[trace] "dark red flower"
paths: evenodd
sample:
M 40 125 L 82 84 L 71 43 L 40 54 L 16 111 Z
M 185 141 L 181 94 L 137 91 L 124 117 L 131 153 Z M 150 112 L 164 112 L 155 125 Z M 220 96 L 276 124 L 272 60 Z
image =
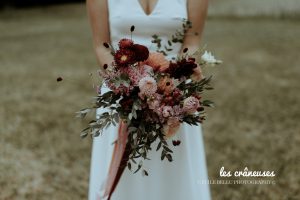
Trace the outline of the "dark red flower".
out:
M 123 40 L 122 38 L 119 42 L 119 48 L 122 49 L 129 48 L 133 46 L 134 42 L 130 39 L 124 38 Z
M 204 111 L 204 107 L 201 107 L 197 108 L 197 111 L 200 112 Z
M 191 76 L 194 72 L 194 70 L 197 66 L 194 59 L 192 58 L 187 60 L 185 59 L 181 59 L 183 60 L 176 62 L 178 63 L 170 63 L 170 65 L 168 69 L 165 72 L 170 74 L 171 77 L 178 78 L 183 77 L 181 76 L 187 77 Z
M 149 56 L 149 51 L 147 47 L 139 44 L 134 44 L 131 49 L 134 51 L 135 55 L 135 60 L 138 62 L 147 60 Z
M 126 97 L 122 99 L 121 99 L 119 103 L 120 103 L 121 107 L 126 111 L 131 111 L 133 103 L 133 99 L 130 97 Z
M 175 103 L 179 103 L 182 99 L 182 91 L 180 89 L 176 88 L 175 88 L 172 94 L 173 100 Z
M 121 49 L 115 52 L 117 53 L 114 55 L 114 59 L 117 65 L 126 66 L 135 62 L 135 52 L 129 49 Z

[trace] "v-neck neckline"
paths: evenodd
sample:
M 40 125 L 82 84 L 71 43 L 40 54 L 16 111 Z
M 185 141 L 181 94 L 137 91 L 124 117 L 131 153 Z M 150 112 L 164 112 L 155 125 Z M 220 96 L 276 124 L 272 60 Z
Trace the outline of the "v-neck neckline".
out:
M 135 0 L 137 3 L 139 7 L 139 8 L 143 14 L 147 17 L 149 17 L 153 15 L 156 11 L 159 4 L 161 0 L 157 0 L 154 7 L 153 6 L 153 10 L 148 14 L 146 12 L 144 8 L 141 4 L 139 0 Z

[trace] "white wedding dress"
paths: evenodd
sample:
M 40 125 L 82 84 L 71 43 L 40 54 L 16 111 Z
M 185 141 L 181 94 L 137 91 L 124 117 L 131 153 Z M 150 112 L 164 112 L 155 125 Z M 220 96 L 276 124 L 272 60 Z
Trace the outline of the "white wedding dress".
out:
M 156 145 L 153 145 L 152 150 L 149 154 L 150 160 L 143 161 L 143 167 L 149 172 L 149 176 L 142 176 L 141 173 L 134 174 L 126 168 L 111 199 L 116 200 L 210 200 L 210 194 L 207 173 L 205 154 L 202 136 L 201 127 L 182 124 L 180 129 L 174 137 L 169 141 L 169 145 L 173 150 L 173 162 L 161 161 L 160 156 L 160 151 L 156 152 Z M 135 27 L 132 38 L 135 42 L 146 46 L 151 50 L 155 50 L 155 45 L 151 43 L 151 36 L 155 34 L 159 35 L 163 40 L 163 44 L 177 30 L 182 27 L 182 19 L 187 17 L 187 0 L 158 0 L 154 9 L 150 15 L 146 15 L 138 0 L 108 0 L 110 33 L 112 45 L 117 47 L 119 40 L 123 38 L 130 38 L 130 28 L 133 24 Z M 116 139 L 118 127 L 110 126 L 101 136 L 94 138 L 92 153 L 90 181 L 89 196 L 89 200 L 96 200 L 97 193 L 101 195 L 100 187 L 105 183 L 113 150 L 113 143 Z M 169 57 L 175 57 L 181 48 L 181 44 L 177 44 L 174 48 Z M 172 144 L 172 139 L 181 141 L 181 145 L 174 147 Z M 101 93 L 108 92 L 107 88 L 104 85 L 101 89 Z M 98 110 L 98 114 L 104 111 Z

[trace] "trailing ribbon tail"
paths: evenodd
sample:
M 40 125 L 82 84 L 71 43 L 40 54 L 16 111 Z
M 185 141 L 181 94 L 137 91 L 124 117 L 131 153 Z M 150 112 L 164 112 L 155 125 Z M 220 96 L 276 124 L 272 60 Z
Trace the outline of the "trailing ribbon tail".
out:
M 110 164 L 109 171 L 106 183 L 104 186 L 104 194 L 102 197 L 98 196 L 97 200 L 110 200 L 111 196 L 115 189 L 127 165 L 128 159 L 129 161 L 130 150 L 130 146 L 127 142 L 128 132 L 126 123 L 121 120 L 119 125 L 118 134 L 118 138 L 114 145 L 114 149 L 111 162 Z

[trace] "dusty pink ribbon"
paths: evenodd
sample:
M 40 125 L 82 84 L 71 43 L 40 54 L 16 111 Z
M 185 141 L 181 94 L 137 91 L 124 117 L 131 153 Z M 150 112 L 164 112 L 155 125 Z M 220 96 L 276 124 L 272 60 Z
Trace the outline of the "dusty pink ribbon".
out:
M 105 195 L 101 196 L 98 195 L 97 200 L 110 200 L 111 196 L 115 189 L 127 165 L 127 163 L 129 159 L 130 150 L 130 146 L 127 142 L 128 132 L 126 123 L 121 120 L 118 131 L 118 138 L 114 145 L 114 148 L 112 158 L 109 169 L 107 180 L 104 186 L 104 194 Z

